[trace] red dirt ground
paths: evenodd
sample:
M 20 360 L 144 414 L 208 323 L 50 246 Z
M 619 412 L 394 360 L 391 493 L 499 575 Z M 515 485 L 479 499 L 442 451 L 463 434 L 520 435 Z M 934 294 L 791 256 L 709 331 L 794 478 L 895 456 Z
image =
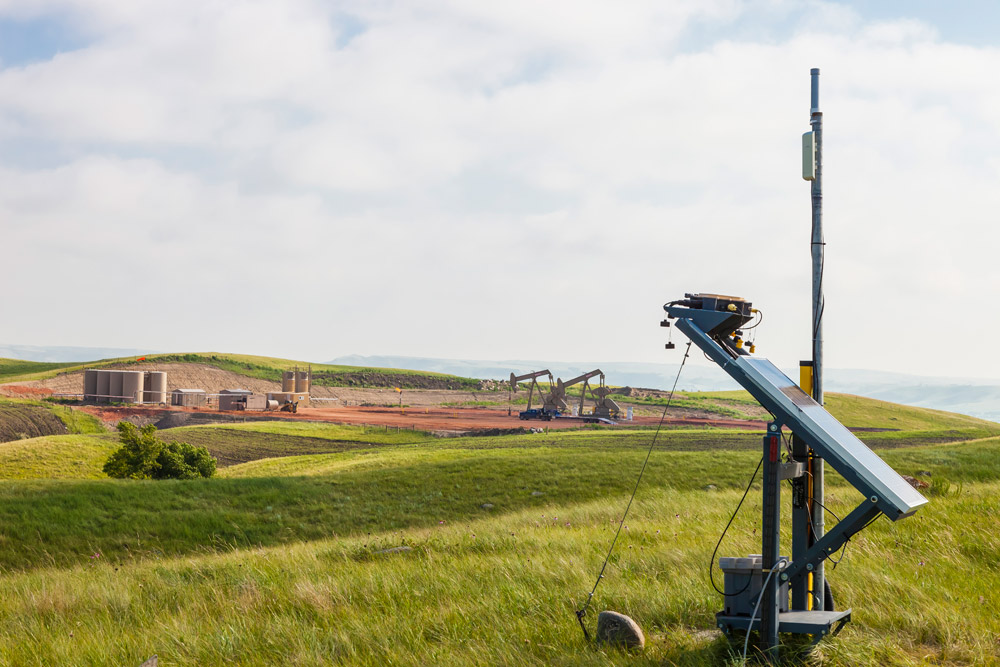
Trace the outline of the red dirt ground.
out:
M 516 412 L 509 417 L 505 411 L 480 408 L 447 409 L 443 408 L 405 408 L 401 411 L 397 408 L 345 406 L 314 408 L 302 408 L 295 414 L 280 412 L 221 412 L 214 410 L 187 408 L 82 406 L 81 410 L 94 415 L 107 422 L 114 422 L 130 416 L 144 416 L 151 417 L 170 411 L 179 411 L 235 415 L 248 417 L 262 415 L 292 420 L 325 422 L 345 424 L 362 424 L 404 427 L 427 431 L 469 432 L 498 429 L 502 430 L 535 427 L 563 429 L 582 427 L 582 423 L 575 420 L 520 420 Z M 669 418 L 664 422 L 664 426 L 697 426 L 765 430 L 765 422 L 719 419 Z M 660 420 L 656 417 L 636 417 L 632 422 L 622 421 L 619 426 L 655 426 Z
M 45 387 L 40 387 L 17 385 L 7 385 L 2 388 L 2 394 L 12 397 L 23 398 L 45 398 L 53 395 L 53 390 Z

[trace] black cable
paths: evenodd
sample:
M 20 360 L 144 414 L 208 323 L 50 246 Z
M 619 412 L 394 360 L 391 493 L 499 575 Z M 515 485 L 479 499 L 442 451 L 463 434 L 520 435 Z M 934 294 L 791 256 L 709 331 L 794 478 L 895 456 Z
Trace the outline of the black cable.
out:
M 724 596 L 735 596 L 747 590 L 753 578 L 748 578 L 746 585 L 741 589 L 734 593 L 726 593 L 718 588 L 714 581 L 713 569 L 715 562 L 715 557 L 719 547 L 730 526 L 734 520 L 747 496 L 760 469 L 764 460 L 762 456 L 750 480 L 738 505 L 719 538 L 712 554 L 709 564 L 709 571 L 711 586 L 720 594 Z
M 589 635 L 583 622 L 584 617 L 597 589 L 621 532 L 623 526 L 629 512 L 660 431 L 676 389 L 681 372 L 689 356 L 692 343 L 689 341 L 683 358 L 659 423 L 640 471 L 633 491 L 599 574 L 592 590 L 582 608 L 576 611 L 576 615 L 586 637 L 589 641 Z
M 832 556 L 828 558 L 833 564 L 831 571 L 836 569 L 836 567 L 843 559 L 846 552 L 846 548 L 853 536 L 862 531 L 868 527 L 883 515 L 879 514 L 872 519 L 854 533 L 847 537 L 841 551 L 840 557 L 835 561 Z
M 762 310 L 761 312 L 758 308 L 757 312 L 758 318 L 757 322 L 748 327 L 742 327 L 743 330 L 746 331 L 754 329 L 758 327 L 762 323 L 763 317 Z

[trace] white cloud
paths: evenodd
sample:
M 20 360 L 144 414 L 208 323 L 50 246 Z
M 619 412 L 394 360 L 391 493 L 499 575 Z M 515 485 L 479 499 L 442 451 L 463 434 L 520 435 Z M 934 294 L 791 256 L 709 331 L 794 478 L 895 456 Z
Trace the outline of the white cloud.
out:
M 1000 366 L 966 345 L 952 351 L 930 346 L 919 326 L 942 308 L 973 313 L 987 331 L 1000 325 L 981 296 L 999 284 L 991 253 L 1000 238 L 996 227 L 1000 91 L 990 83 L 1000 51 L 945 43 L 932 26 L 906 19 L 868 24 L 839 4 L 782 2 L 598 3 L 356 3 L 282 2 L 218 3 L 53 2 L 35 6 L 40 17 L 71 13 L 93 37 L 90 46 L 25 67 L 0 69 L 0 141 L 12 147 L 0 163 L 0 225 L 10 248 L 6 276 L 29 276 L 33 290 L 7 290 L 0 304 L 24 315 L 0 329 L 7 342 L 253 351 L 319 360 L 350 352 L 447 356 L 660 360 L 659 306 L 689 290 L 744 293 L 769 314 L 759 338 L 766 353 L 787 366 L 808 353 L 808 186 L 799 177 L 798 135 L 808 129 L 808 68 L 821 66 L 826 133 L 827 313 L 828 364 L 955 375 L 998 375 Z M 744 24 L 780 38 L 747 36 Z M 0 2 L 0 14 L 22 11 Z M 712 36 L 692 45 L 693 33 Z

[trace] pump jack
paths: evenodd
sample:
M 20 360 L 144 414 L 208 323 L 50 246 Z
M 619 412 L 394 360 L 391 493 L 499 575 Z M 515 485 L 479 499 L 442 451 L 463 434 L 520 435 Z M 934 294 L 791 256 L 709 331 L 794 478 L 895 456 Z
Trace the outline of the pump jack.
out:
M 518 389 L 518 382 L 525 380 L 531 380 L 527 405 L 525 410 L 520 412 L 519 416 L 521 420 L 534 419 L 550 420 L 554 417 L 559 416 L 560 412 L 568 407 L 563 399 L 557 395 L 557 388 L 550 370 L 532 372 L 517 376 L 512 372 L 510 376 L 510 383 L 511 391 L 516 393 Z M 547 375 L 549 380 L 549 394 L 545 393 L 537 381 L 537 378 Z M 542 400 L 542 407 L 533 410 L 531 406 L 534 393 L 536 389 Z
M 599 368 L 564 382 L 558 379 L 556 391 L 561 398 L 565 398 L 566 388 L 583 382 L 583 387 L 580 394 L 578 413 L 580 417 L 584 417 L 583 411 L 585 398 L 588 390 L 595 405 L 593 417 L 606 419 L 616 417 L 620 411 L 620 406 L 608 396 L 613 391 L 605 386 L 605 375 Z M 598 387 L 591 387 L 588 380 L 598 375 L 600 379 Z

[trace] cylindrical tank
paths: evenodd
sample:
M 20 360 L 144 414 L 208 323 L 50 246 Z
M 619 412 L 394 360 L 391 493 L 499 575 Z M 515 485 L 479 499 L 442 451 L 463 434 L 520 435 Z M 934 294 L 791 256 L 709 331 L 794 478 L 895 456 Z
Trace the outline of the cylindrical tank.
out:
M 123 399 L 123 371 L 110 371 L 110 387 L 108 393 L 110 397 L 108 400 L 112 402 L 121 402 Z
M 167 403 L 167 372 L 155 371 L 148 372 L 150 388 L 148 395 L 148 401 L 154 403 Z
M 279 408 L 279 402 L 275 400 L 268 399 L 267 402 L 266 407 L 267 405 L 267 410 L 275 410 Z
M 109 402 L 110 384 L 112 372 L 107 370 L 97 370 L 97 382 L 96 401 L 105 403 Z
M 147 403 L 152 402 L 152 398 L 151 393 L 152 389 L 151 384 L 151 377 L 149 372 L 144 372 L 143 377 L 143 398 L 142 402 Z
M 92 400 L 97 393 L 98 370 L 89 369 L 85 370 L 84 381 L 84 400 Z
M 309 373 L 305 371 L 297 371 L 295 373 L 294 392 L 301 394 L 309 394 Z
M 292 392 L 296 391 L 295 386 L 295 371 L 286 371 L 283 373 L 282 384 L 282 392 Z
M 123 402 L 143 403 L 143 391 L 144 373 L 141 371 L 122 371 L 122 390 L 121 394 Z

